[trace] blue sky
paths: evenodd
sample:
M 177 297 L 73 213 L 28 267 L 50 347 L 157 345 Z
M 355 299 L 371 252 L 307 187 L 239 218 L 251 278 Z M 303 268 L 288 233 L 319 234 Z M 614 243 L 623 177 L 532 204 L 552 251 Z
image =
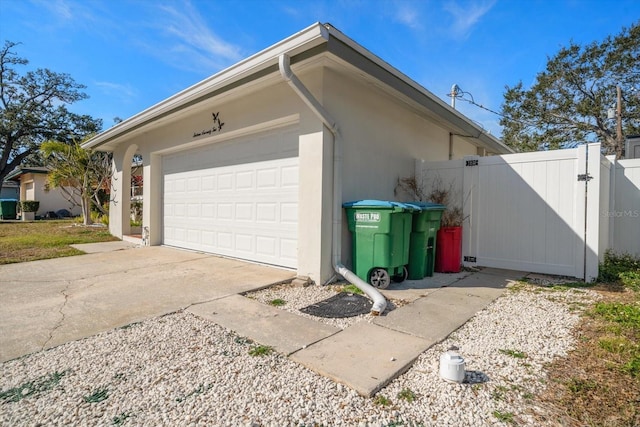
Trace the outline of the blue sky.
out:
M 476 102 L 496 111 L 500 110 L 505 86 L 522 81 L 527 87 L 545 67 L 547 57 L 571 41 L 583 44 L 601 40 L 640 19 L 640 0 L 308 0 L 289 1 L 247 0 L 242 1 L 184 0 L 0 0 L 0 41 L 22 42 L 15 50 L 31 62 L 24 70 L 42 68 L 68 73 L 78 82 L 85 85 L 90 98 L 72 105 L 71 111 L 104 119 L 104 128 L 112 127 L 114 117 L 126 118 L 318 21 L 329 23 L 446 101 L 451 87 L 454 83 L 473 96 Z M 499 116 L 459 100 L 456 107 L 495 135 L 500 135 Z

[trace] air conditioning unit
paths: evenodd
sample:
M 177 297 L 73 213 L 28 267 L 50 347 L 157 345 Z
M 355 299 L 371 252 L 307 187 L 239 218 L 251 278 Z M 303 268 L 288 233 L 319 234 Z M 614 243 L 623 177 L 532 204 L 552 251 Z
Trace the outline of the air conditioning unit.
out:
M 626 142 L 625 149 L 625 159 L 640 159 L 640 135 L 633 135 L 626 138 Z

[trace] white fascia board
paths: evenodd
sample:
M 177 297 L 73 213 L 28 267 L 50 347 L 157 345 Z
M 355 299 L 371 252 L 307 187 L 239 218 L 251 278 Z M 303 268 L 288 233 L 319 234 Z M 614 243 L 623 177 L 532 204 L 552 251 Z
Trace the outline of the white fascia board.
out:
M 83 148 L 98 148 L 105 143 L 110 142 L 127 134 L 133 130 L 150 123 L 168 113 L 175 112 L 192 101 L 231 84 L 247 76 L 273 65 L 277 65 L 279 55 L 286 53 L 292 56 L 327 42 L 329 36 L 327 28 L 318 22 L 299 32 L 225 69 L 129 118 L 109 129 L 100 133 L 83 144 Z

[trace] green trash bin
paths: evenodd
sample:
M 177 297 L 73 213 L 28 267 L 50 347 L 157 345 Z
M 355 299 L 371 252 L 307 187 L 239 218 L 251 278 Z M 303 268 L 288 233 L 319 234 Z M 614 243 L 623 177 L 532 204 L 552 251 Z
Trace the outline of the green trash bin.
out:
M 446 207 L 441 204 L 422 202 L 412 202 L 407 205 L 415 206 L 415 210 L 413 214 L 412 229 L 410 236 L 410 245 L 408 271 L 408 278 L 411 280 L 419 280 L 424 278 L 433 276 L 435 263 L 436 243 L 437 233 L 440 227 L 442 214 Z
M 406 279 L 408 273 L 406 267 L 409 261 L 409 244 L 412 225 L 412 213 L 415 207 L 397 202 L 374 200 L 363 200 L 343 203 L 347 216 L 349 230 L 352 234 L 352 256 L 354 273 L 363 280 L 378 288 L 384 289 L 389 285 L 391 280 L 400 282 Z
M 0 199 L 0 219 L 5 220 L 15 220 L 17 216 L 17 208 L 18 200 L 14 199 Z

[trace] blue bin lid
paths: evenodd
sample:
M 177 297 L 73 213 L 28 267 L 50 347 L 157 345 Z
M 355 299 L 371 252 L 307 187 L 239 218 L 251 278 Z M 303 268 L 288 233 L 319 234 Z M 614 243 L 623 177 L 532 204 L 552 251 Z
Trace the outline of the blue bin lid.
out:
M 0 202 L 18 202 L 18 200 L 16 199 L 0 199 Z
M 409 205 L 413 206 L 415 210 L 419 210 L 423 211 L 430 210 L 445 210 L 446 206 L 444 205 L 430 202 L 414 201 L 415 202 L 410 202 L 406 204 Z
M 399 208 L 407 210 L 415 210 L 415 207 L 404 203 L 391 201 L 377 200 L 359 200 L 357 201 L 346 202 L 341 205 L 345 208 L 376 208 L 397 209 Z

